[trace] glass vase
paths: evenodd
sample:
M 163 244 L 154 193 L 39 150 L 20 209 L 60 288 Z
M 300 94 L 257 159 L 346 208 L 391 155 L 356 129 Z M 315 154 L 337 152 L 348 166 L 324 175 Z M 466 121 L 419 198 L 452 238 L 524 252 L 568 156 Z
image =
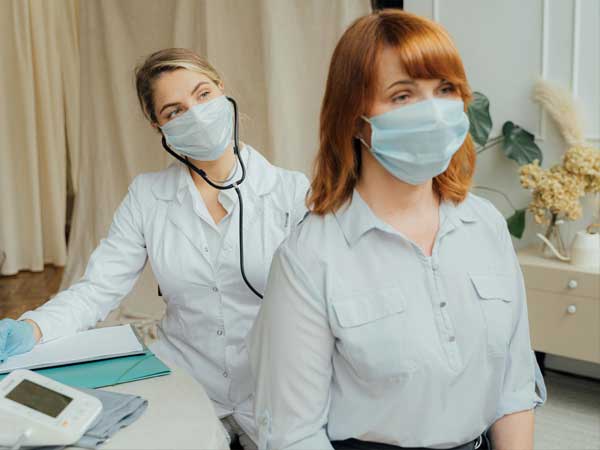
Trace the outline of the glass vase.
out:
M 561 232 L 560 227 L 562 221 L 558 219 L 556 214 L 553 214 L 549 225 L 544 235 L 549 242 L 553 245 L 556 250 L 560 255 L 567 256 L 567 252 Z M 552 250 L 546 243 L 542 243 L 542 253 L 544 257 L 549 258 L 557 258 L 555 254 Z

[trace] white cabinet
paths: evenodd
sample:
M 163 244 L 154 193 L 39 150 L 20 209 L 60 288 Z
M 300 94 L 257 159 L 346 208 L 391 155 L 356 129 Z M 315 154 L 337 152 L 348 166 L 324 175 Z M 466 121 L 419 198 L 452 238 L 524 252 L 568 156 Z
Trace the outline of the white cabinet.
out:
M 593 362 L 600 363 L 600 271 L 586 270 L 567 263 L 542 257 L 537 246 L 522 250 L 518 254 L 526 285 L 528 309 L 532 346 L 537 351 Z

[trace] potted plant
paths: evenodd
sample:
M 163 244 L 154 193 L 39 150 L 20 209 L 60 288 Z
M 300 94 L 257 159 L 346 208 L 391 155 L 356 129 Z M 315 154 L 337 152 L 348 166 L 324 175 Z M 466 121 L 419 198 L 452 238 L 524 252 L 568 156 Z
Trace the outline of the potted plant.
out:
M 535 142 L 535 138 L 533 134 L 511 121 L 507 121 L 503 124 L 501 135 L 490 139 L 489 135 L 493 124 L 489 109 L 489 100 L 485 95 L 479 92 L 474 92 L 472 101 L 466 111 L 470 121 L 470 133 L 477 146 L 476 150 L 478 155 L 498 144 L 506 157 L 514 161 L 520 166 L 526 165 L 537 161 L 541 163 L 543 156 L 541 150 Z M 514 210 L 513 214 L 507 218 L 508 227 L 511 234 L 520 239 L 525 229 L 525 216 L 526 208 L 516 208 L 507 196 L 502 192 L 487 186 L 476 186 L 475 189 L 490 190 L 503 196 Z
M 523 187 L 532 191 L 532 199 L 527 208 L 516 208 L 503 192 L 486 186 L 479 186 L 475 188 L 493 191 L 503 195 L 515 212 L 507 219 L 508 227 L 513 236 L 521 239 L 525 226 L 525 216 L 527 209 L 532 213 L 536 223 L 548 225 L 543 237 L 555 246 L 561 255 L 566 254 L 560 233 L 559 225 L 565 220 L 577 220 L 582 214 L 580 200 L 584 195 L 590 193 L 600 197 L 600 151 L 586 143 L 581 122 L 574 100 L 569 93 L 543 80 L 539 80 L 534 87 L 533 99 L 542 105 L 556 123 L 568 147 L 561 162 L 546 170 L 541 167 L 542 152 L 535 142 L 533 134 L 509 121 L 504 123 L 501 136 L 489 139 L 492 122 L 489 112 L 489 101 L 483 94 L 476 92 L 467 112 L 471 123 L 471 135 L 478 146 L 477 150 L 478 154 L 500 143 L 503 153 L 519 165 L 520 182 Z M 597 224 L 590 228 L 596 232 Z

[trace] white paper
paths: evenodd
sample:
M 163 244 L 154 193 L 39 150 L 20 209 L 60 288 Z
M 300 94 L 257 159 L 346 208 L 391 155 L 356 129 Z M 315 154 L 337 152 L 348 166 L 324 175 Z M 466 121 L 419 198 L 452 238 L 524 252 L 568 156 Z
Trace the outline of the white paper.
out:
M 0 364 L 0 374 L 9 372 L 18 369 L 31 369 L 57 366 L 75 363 L 98 360 L 143 353 L 144 349 L 129 324 L 119 326 L 94 329 L 82 332 L 66 337 L 56 339 L 49 342 L 37 345 L 28 353 L 9 357 L 4 363 Z

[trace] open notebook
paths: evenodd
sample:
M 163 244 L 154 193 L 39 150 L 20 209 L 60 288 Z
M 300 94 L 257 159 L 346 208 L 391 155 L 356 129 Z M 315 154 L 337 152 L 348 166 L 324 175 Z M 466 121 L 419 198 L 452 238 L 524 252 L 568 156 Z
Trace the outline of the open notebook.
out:
M 27 354 L 9 358 L 7 362 L 0 366 L 0 380 L 7 376 L 4 372 L 20 368 L 28 368 L 57 381 L 74 387 L 97 388 L 162 376 L 170 374 L 171 370 L 148 349 L 142 346 L 129 325 L 116 327 L 104 328 L 87 331 L 68 338 L 64 338 L 36 346 L 35 350 Z
M 37 345 L 28 353 L 9 357 L 4 363 L 0 364 L 0 374 L 7 373 L 17 369 L 35 369 L 59 366 L 126 356 L 143 354 L 146 352 L 129 324 L 119 326 L 93 329 Z

